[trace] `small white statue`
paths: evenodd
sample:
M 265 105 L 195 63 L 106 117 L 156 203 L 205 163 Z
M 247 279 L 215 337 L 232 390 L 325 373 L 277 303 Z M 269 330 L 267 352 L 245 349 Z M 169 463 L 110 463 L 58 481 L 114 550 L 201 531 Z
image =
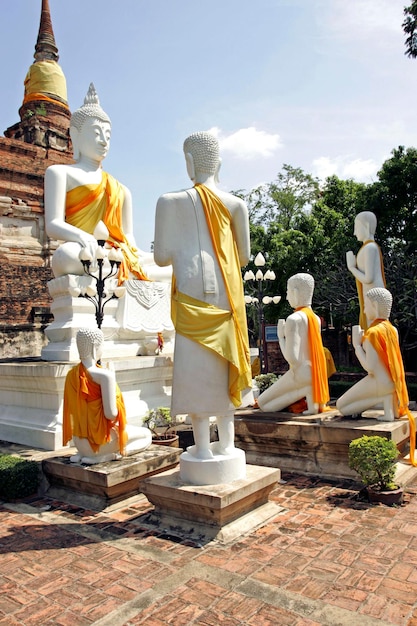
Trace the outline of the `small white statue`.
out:
M 407 414 L 408 408 L 408 396 L 402 359 L 400 351 L 397 331 L 389 321 L 392 304 L 392 295 L 387 289 L 378 287 L 368 291 L 365 296 L 365 313 L 370 323 L 369 328 L 365 331 L 358 325 L 352 327 L 352 342 L 358 360 L 368 375 L 354 385 L 337 400 L 337 408 L 344 415 L 357 415 L 368 409 L 374 408 L 378 405 L 382 405 L 384 412 L 378 419 L 382 421 L 392 421 L 397 417 Z
M 358 240 L 364 242 L 356 257 L 352 251 L 346 252 L 347 267 L 356 279 L 360 309 L 360 315 L 359 324 L 365 331 L 370 322 L 366 317 L 364 310 L 364 297 L 369 290 L 376 287 L 386 288 L 383 262 L 381 250 L 374 238 L 377 224 L 377 220 L 375 214 L 369 211 L 365 211 L 358 214 L 355 219 L 354 233 Z
M 195 186 L 184 191 L 168 193 L 160 197 L 157 204 L 154 249 L 155 262 L 162 266 L 173 264 L 172 316 L 176 330 L 171 415 L 187 414 L 191 417 L 195 443 L 181 458 L 181 464 L 185 455 L 201 461 L 235 454 L 234 439 L 234 408 L 241 403 L 241 391 L 251 385 L 251 372 L 241 267 L 247 264 L 250 256 L 249 225 L 247 207 L 241 199 L 219 189 L 217 184 L 220 159 L 217 139 L 208 132 L 197 132 L 183 142 L 187 171 Z M 219 441 L 210 444 L 210 417 L 217 417 Z
M 77 332 L 76 340 L 81 362 L 68 372 L 65 383 L 63 417 L 63 446 L 72 440 L 78 452 L 69 460 L 86 464 L 93 464 L 120 459 L 122 455 L 129 455 L 146 449 L 153 443 L 150 429 L 126 424 L 126 413 L 122 394 L 116 382 L 115 373 L 112 369 L 100 367 L 97 363 L 101 357 L 104 338 L 101 330 L 84 328 Z
M 143 252 L 137 249 L 133 233 L 132 199 L 130 191 L 112 176 L 102 170 L 102 162 L 109 151 L 111 132 L 111 123 L 108 116 L 101 107 L 93 84 L 91 84 L 83 105 L 72 114 L 70 125 L 70 134 L 73 147 L 75 164 L 59 164 L 48 167 L 45 174 L 45 225 L 48 236 L 64 242 L 55 252 L 52 259 L 52 269 L 56 278 L 70 274 L 83 275 L 83 268 L 78 256 L 82 249 L 93 259 L 98 243 L 92 233 L 99 221 L 103 221 L 109 232 L 108 244 L 121 249 L 124 258 L 119 275 L 119 283 L 130 276 L 139 279 L 169 280 L 170 272 L 162 271 L 154 263 L 152 254 Z
M 258 406 L 264 412 L 281 411 L 306 397 L 307 408 L 303 413 L 307 415 L 313 415 L 326 410 L 326 403 L 330 400 L 329 393 L 326 360 L 321 337 L 321 325 L 320 318 L 313 312 L 311 307 L 314 288 L 314 278 L 310 275 L 303 272 L 290 277 L 287 283 L 287 299 L 290 305 L 295 311 L 289 315 L 286 321 L 282 318 L 278 322 L 278 338 L 282 354 L 289 364 L 289 370 L 258 397 Z

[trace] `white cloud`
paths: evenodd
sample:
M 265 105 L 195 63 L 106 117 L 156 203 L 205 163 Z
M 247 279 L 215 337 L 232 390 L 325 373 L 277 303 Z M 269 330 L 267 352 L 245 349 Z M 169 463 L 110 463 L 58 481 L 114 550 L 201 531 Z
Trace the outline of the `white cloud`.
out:
M 349 159 L 349 157 L 344 157 L 340 156 L 333 159 L 326 157 L 319 157 L 313 161 L 313 165 L 314 175 L 323 180 L 332 175 L 335 175 L 342 179 L 352 179 L 358 182 L 371 182 L 375 179 L 376 174 L 380 167 L 376 162 L 371 159 Z
M 367 38 L 378 33 L 383 39 L 383 33 L 394 32 L 399 33 L 402 29 L 404 3 L 399 0 L 373 0 L 369 3 L 362 0 L 333 0 L 324 4 L 319 1 L 317 16 L 318 21 L 324 21 L 334 36 L 352 39 L 359 37 Z
M 231 134 L 227 134 L 217 127 L 213 127 L 208 131 L 215 135 L 219 141 L 221 151 L 230 153 L 234 156 L 238 158 L 247 160 L 257 158 L 269 158 L 275 156 L 277 150 L 283 146 L 279 134 L 273 134 L 258 130 L 253 126 L 247 128 L 243 128 Z

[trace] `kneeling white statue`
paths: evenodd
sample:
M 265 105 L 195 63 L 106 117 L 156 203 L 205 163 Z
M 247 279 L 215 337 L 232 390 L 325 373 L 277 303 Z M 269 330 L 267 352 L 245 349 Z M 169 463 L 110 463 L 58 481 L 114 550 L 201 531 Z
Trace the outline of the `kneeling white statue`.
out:
M 352 327 L 352 342 L 357 358 L 364 369 L 368 372 L 367 376 L 354 385 L 337 400 L 337 408 L 344 415 L 356 415 L 381 403 L 385 412 L 378 419 L 384 421 L 391 421 L 407 412 L 408 402 L 408 395 L 402 358 L 400 350 L 397 331 L 389 321 L 392 304 L 392 295 L 387 289 L 378 287 L 370 290 L 366 293 L 364 300 L 365 314 L 370 323 L 368 330 L 364 331 L 358 324 Z
M 69 460 L 86 464 L 93 464 L 120 459 L 124 455 L 134 454 L 149 447 L 152 442 L 150 429 L 126 424 L 126 412 L 122 394 L 116 382 L 114 370 L 100 367 L 97 363 L 100 359 L 104 338 L 101 330 L 82 328 L 77 333 L 76 340 L 81 362 L 69 371 L 66 378 L 64 392 L 63 423 L 63 446 L 72 441 L 79 452 Z
M 290 277 L 287 283 L 287 299 L 291 307 L 296 310 L 285 320 L 278 320 L 278 337 L 281 350 L 290 367 L 288 371 L 258 397 L 258 406 L 263 411 L 281 411 L 306 397 L 307 408 L 303 413 L 307 415 L 317 414 L 326 410 L 326 405 L 329 400 L 328 376 L 325 355 L 321 337 L 321 328 L 320 319 L 313 311 L 311 307 L 314 288 L 314 279 L 310 274 L 300 273 Z

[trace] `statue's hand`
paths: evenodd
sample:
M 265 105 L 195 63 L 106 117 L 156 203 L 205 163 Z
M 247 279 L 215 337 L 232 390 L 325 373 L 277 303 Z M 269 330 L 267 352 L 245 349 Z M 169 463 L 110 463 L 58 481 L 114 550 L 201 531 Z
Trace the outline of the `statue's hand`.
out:
M 346 254 L 346 258 L 347 264 L 348 269 L 352 269 L 352 268 L 356 267 L 356 258 L 353 252 L 352 251 L 348 251 Z
M 363 329 L 358 325 L 354 325 L 352 328 L 352 343 L 355 349 L 361 346 L 364 333 Z
M 281 339 L 285 339 L 285 320 L 283 319 L 279 319 L 278 322 L 277 326 L 277 330 L 278 338 Z
M 98 245 L 97 241 L 94 236 L 83 232 L 79 237 L 79 242 L 83 250 L 94 260 L 95 255 Z

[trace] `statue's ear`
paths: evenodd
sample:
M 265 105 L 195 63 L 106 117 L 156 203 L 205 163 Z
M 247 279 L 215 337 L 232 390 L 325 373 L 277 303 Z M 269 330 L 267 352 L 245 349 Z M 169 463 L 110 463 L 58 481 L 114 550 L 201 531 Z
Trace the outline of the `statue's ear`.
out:
M 214 178 L 216 184 L 218 184 L 220 181 L 219 174 L 221 167 L 222 163 L 222 159 L 220 158 L 219 158 Z
M 79 149 L 79 133 L 78 129 L 73 126 L 70 126 L 70 137 L 72 142 L 73 152 L 73 157 L 76 162 L 79 158 L 80 156 Z
M 195 170 L 193 157 L 191 153 L 185 153 L 187 172 L 191 180 L 194 181 L 195 179 Z

